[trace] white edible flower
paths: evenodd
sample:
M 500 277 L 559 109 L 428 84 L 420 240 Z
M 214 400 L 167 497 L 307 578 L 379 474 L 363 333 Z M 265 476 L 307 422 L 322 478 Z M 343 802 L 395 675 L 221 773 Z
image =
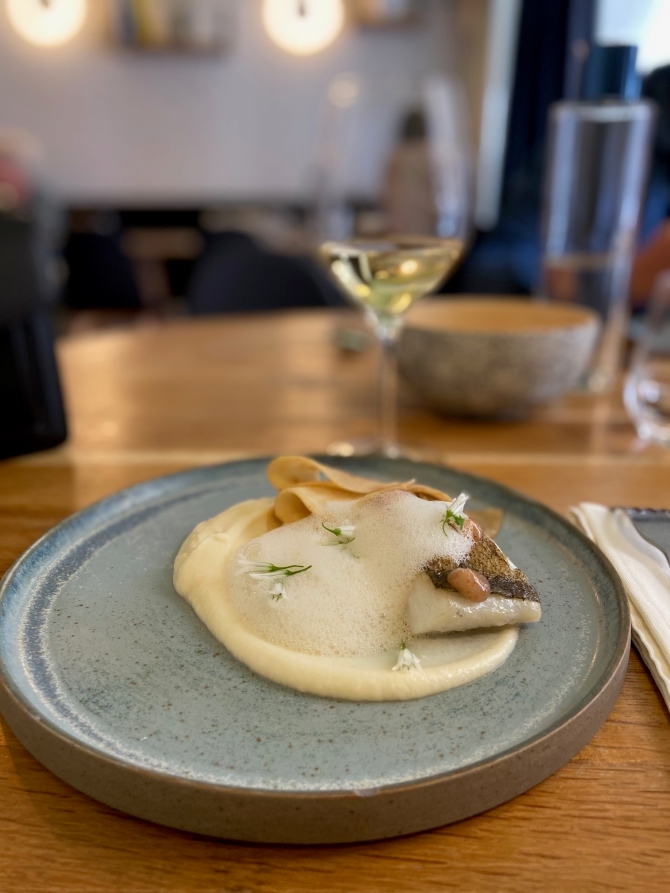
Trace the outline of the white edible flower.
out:
M 469 497 L 466 493 L 462 493 L 448 504 L 448 510 L 452 512 L 455 515 L 464 515 L 463 510 L 466 503 Z
M 248 572 L 251 579 L 254 579 L 264 580 L 287 577 L 286 570 L 274 570 L 270 569 L 265 571 L 253 572 Z
M 278 566 L 271 563 L 250 559 L 239 553 L 237 559 L 239 566 L 238 574 L 246 573 L 254 580 L 274 581 L 268 591 L 271 602 L 278 602 L 287 598 L 286 583 L 287 578 L 309 570 L 311 566 L 290 565 L 286 566 Z
M 469 497 L 464 492 L 447 504 L 444 518 L 442 522 L 443 529 L 446 535 L 445 527 L 448 524 L 462 531 L 466 517 L 464 511 L 464 507 Z
M 237 573 L 238 575 L 248 573 L 265 574 L 269 572 L 272 567 L 271 563 L 250 559 L 240 553 L 237 557 L 237 562 L 239 566 Z
M 277 602 L 281 601 L 287 597 L 285 582 L 283 579 L 277 579 L 269 591 L 269 597 L 271 602 Z
M 421 662 L 419 658 L 409 649 L 402 642 L 401 647 L 396 664 L 392 667 L 393 671 L 402 670 L 407 670 L 416 669 L 422 671 Z
M 355 526 L 345 521 L 345 523 L 339 526 L 335 526 L 331 527 L 327 526 L 325 522 L 322 522 L 322 527 L 337 538 L 336 542 L 329 543 L 326 545 L 347 545 L 355 539 Z

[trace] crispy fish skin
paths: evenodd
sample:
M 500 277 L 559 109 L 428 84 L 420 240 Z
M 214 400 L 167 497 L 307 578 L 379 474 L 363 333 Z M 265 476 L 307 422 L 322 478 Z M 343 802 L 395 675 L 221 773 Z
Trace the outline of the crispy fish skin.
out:
M 430 578 L 435 587 L 439 589 L 453 589 L 448 585 L 447 578 L 450 573 L 458 567 L 457 563 L 447 557 L 440 557 L 434 559 L 427 564 L 424 569 Z
M 466 560 L 460 566 L 448 558 L 436 558 L 426 565 L 425 570 L 435 587 L 439 589 L 453 589 L 448 585 L 447 576 L 457 567 L 469 568 L 482 574 L 488 579 L 492 593 L 508 597 L 539 602 L 538 593 L 523 572 L 510 566 L 504 554 L 488 536 L 484 535 L 481 541 L 474 544 Z
M 516 598 L 524 600 L 539 602 L 539 597 L 535 589 L 525 575 L 521 574 L 522 579 L 513 579 L 496 575 L 488 578 L 492 593 L 511 598 Z

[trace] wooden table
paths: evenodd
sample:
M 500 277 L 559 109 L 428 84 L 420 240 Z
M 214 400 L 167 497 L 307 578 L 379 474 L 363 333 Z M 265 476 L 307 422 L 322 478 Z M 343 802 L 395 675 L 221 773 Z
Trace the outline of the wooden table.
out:
M 379 891 L 665 891 L 670 889 L 670 724 L 666 709 L 644 665 L 634 652 L 623 691 L 614 713 L 593 741 L 561 771 L 516 800 L 475 818 L 431 832 L 393 841 L 327 848 L 273 847 L 221 842 L 162 828 L 118 813 L 76 792 L 40 766 L 3 723 L 0 738 L 0 890 L 4 893 L 134 891 Z M 59 345 L 71 427 L 71 439 L 65 448 L 0 464 L 0 573 L 43 532 L 68 514 L 121 487 L 169 472 L 250 453 L 319 452 L 335 439 L 372 432 L 374 353 L 344 354 L 333 343 L 334 317 L 318 311 L 254 318 L 207 319 L 68 338 Z M 578 500 L 661 507 L 670 505 L 670 453 L 638 444 L 618 399 L 572 397 L 540 411 L 523 423 L 466 422 L 440 418 L 427 412 L 416 399 L 403 394 L 401 435 L 403 440 L 455 466 L 502 481 L 562 511 Z

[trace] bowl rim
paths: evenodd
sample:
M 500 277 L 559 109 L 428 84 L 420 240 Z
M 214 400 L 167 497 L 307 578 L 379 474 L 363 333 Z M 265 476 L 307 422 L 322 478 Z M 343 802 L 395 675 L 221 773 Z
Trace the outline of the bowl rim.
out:
M 564 304 L 536 298 L 513 297 L 489 295 L 469 295 L 465 296 L 437 295 L 416 306 L 406 320 L 405 329 L 442 335 L 456 335 L 487 337 L 493 336 L 520 337 L 535 337 L 560 332 L 591 328 L 600 324 L 600 317 L 597 312 L 590 308 L 574 304 Z M 558 317 L 565 314 L 565 320 L 549 324 L 530 325 L 523 328 L 497 328 L 493 325 L 489 328 L 481 326 L 481 322 L 471 326 L 466 322 L 459 322 L 456 326 L 447 322 L 437 326 L 434 320 L 420 318 L 430 307 L 439 311 L 448 306 L 458 309 L 475 306 L 496 308 L 504 313 L 505 309 L 517 311 L 532 307 L 534 312 L 539 308 L 546 308 Z

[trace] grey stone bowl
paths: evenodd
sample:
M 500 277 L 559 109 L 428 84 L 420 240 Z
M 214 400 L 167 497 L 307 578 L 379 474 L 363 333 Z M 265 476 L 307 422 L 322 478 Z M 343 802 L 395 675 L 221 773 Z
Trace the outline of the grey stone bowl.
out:
M 431 406 L 442 413 L 482 417 L 524 417 L 533 406 L 550 401 L 575 386 L 587 367 L 601 328 L 597 313 L 579 306 L 556 304 L 522 299 L 461 297 L 431 299 L 416 306 L 409 316 L 399 346 L 399 364 L 401 375 Z

